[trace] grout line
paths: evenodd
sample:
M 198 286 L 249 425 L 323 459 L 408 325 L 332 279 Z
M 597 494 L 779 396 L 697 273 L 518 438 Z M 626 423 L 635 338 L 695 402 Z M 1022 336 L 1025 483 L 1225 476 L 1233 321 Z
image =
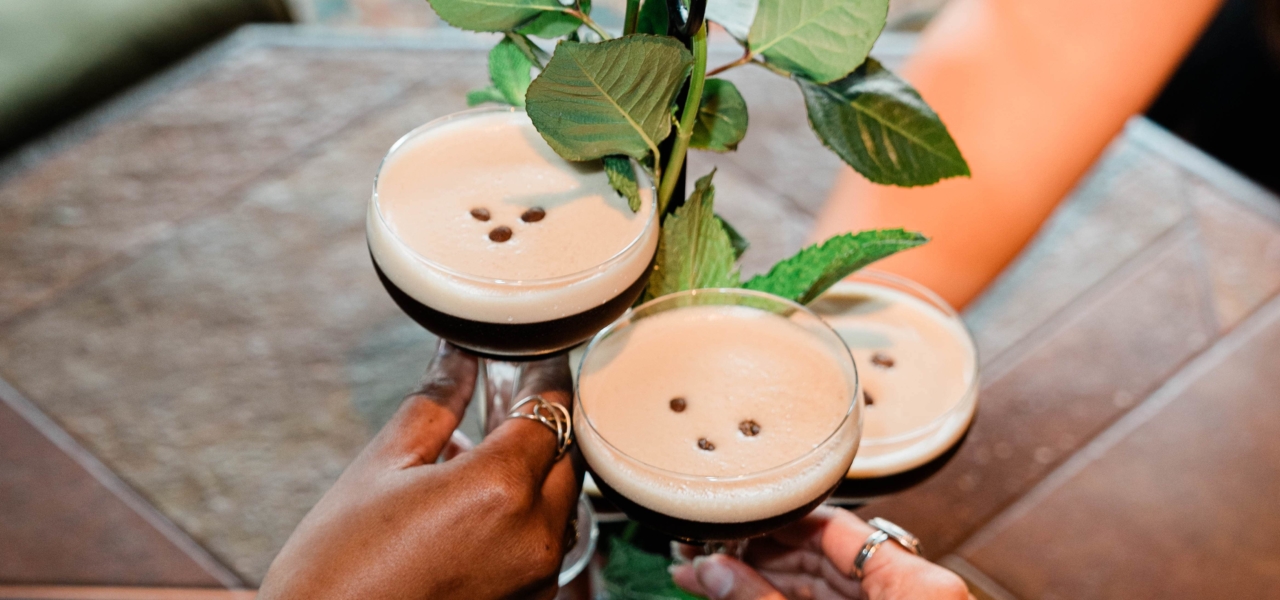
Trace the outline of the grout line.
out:
M 961 544 L 955 552 L 959 554 L 973 551 L 989 542 L 1004 529 L 1032 510 L 1041 502 L 1110 450 L 1152 419 L 1200 379 L 1249 342 L 1265 327 L 1280 319 L 1280 295 L 1277 295 L 1203 352 L 1189 361 L 1143 401 L 1118 419 L 1042 479 L 1020 498 L 1014 501 Z
M 1010 592 L 984 572 L 961 557 L 955 554 L 950 554 L 938 560 L 938 564 L 952 570 L 968 583 L 978 588 L 993 600 L 1017 600 L 1017 596 Z
M 17 585 L 0 585 L 0 600 L 197 600 L 252 600 L 258 593 L 253 590 L 222 590 L 203 588 L 165 588 L 129 587 Z
M 234 589 L 243 588 L 245 584 L 239 577 L 129 485 L 105 464 L 83 446 L 70 434 L 7 382 L 0 378 L 0 402 L 4 402 L 125 504 L 224 586 Z

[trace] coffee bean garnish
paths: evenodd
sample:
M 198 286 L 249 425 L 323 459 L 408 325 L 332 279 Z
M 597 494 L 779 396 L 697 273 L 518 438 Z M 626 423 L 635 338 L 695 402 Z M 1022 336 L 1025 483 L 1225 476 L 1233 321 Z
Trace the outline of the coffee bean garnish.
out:
M 487 209 L 483 208 L 475 208 L 470 211 L 470 215 L 474 218 L 480 221 L 485 222 L 489 221 L 491 217 L 490 213 Z
M 739 429 L 742 434 L 746 436 L 751 437 L 758 435 L 760 432 L 761 428 L 759 424 L 753 420 L 745 420 L 739 424 Z
M 531 223 L 540 221 L 544 218 L 546 214 L 545 210 L 540 207 L 532 207 L 524 212 L 521 216 L 521 220 L 525 222 Z
M 866 406 L 871 406 L 875 404 L 875 401 L 872 395 L 868 392 L 864 390 L 864 398 Z
M 887 369 L 894 367 L 895 361 L 893 358 L 885 354 L 877 352 L 871 358 L 871 362 L 876 366 Z
M 506 226 L 499 226 L 490 231 L 488 236 L 491 241 L 498 242 L 504 242 L 509 240 L 512 236 L 512 230 Z
M 711 442 L 705 438 L 700 438 L 698 441 L 698 446 L 701 450 L 708 451 L 712 451 L 715 449 L 715 445 Z
M 682 397 L 677 397 L 670 400 L 669 405 L 671 410 L 677 413 L 683 412 L 686 408 L 687 404 L 686 400 Z

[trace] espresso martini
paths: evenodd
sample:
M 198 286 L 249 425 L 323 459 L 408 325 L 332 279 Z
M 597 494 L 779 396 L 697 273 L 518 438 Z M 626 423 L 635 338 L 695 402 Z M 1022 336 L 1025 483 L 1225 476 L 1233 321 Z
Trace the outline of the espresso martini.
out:
M 938 458 L 957 445 L 969 427 L 976 408 L 977 358 L 972 339 L 962 322 L 940 299 L 913 283 L 891 276 L 868 273 L 836 285 L 810 306 L 845 340 L 858 365 L 865 401 L 863 440 L 848 476 L 859 479 L 880 478 L 908 472 Z
M 423 326 L 454 343 L 482 353 L 509 356 L 548 354 L 584 341 L 625 311 L 641 293 L 657 247 L 658 229 L 653 222 L 653 193 L 641 171 L 641 208 L 634 212 L 611 186 L 600 162 L 574 163 L 562 159 L 543 141 L 523 111 L 470 111 L 423 126 L 398 142 L 386 157 L 377 178 L 367 220 L 368 243 L 381 280 L 399 306 Z
M 631 321 L 623 330 L 603 332 L 587 352 L 580 372 L 575 430 L 580 447 L 602 492 L 629 516 L 678 538 L 701 541 L 743 538 L 763 533 L 806 515 L 842 481 L 858 445 L 857 376 L 844 346 L 815 316 L 810 324 L 782 314 L 743 305 L 683 306 Z M 696 293 L 726 293 L 702 289 Z

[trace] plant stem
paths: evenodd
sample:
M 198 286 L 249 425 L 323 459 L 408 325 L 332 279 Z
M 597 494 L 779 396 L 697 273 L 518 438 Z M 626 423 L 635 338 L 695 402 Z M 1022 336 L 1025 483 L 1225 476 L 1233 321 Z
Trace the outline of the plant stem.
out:
M 697 115 L 700 109 L 706 76 L 707 58 L 707 35 L 705 23 L 693 36 L 692 43 L 695 60 L 692 76 L 678 128 L 676 141 L 669 157 L 659 190 L 658 205 L 659 215 L 664 212 L 673 194 L 682 165 L 685 160 Z
M 602 40 L 609 40 L 613 38 L 608 32 L 601 27 L 585 13 L 579 10 L 573 9 L 568 9 L 565 12 L 580 20 L 589 28 L 599 35 Z
M 629 35 L 636 32 L 638 25 L 638 16 L 640 5 L 640 0 L 627 0 L 624 29 L 623 30 L 623 35 Z
M 751 61 L 753 56 L 749 48 L 744 46 L 744 53 L 742 57 L 732 62 L 722 65 L 711 70 L 706 75 L 710 77 L 739 66 Z

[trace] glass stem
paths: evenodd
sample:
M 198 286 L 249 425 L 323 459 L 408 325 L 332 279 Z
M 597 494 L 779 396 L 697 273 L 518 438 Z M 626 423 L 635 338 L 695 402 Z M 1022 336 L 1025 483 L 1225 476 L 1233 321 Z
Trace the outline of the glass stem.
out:
M 514 397 L 519 389 L 523 367 L 522 363 L 481 358 L 481 365 L 483 369 L 485 390 L 484 401 L 480 408 L 480 416 L 483 426 L 483 430 L 486 435 L 491 432 L 507 419 L 511 408 L 519 399 Z

